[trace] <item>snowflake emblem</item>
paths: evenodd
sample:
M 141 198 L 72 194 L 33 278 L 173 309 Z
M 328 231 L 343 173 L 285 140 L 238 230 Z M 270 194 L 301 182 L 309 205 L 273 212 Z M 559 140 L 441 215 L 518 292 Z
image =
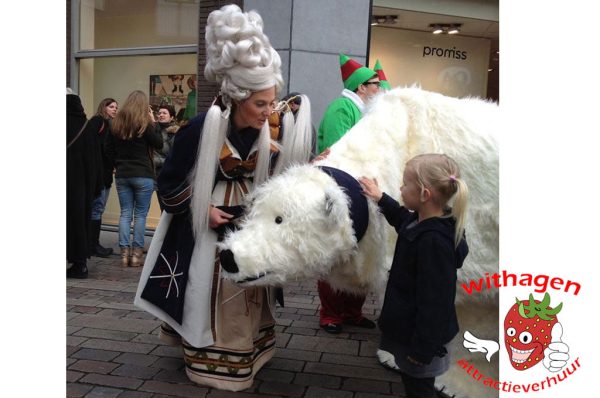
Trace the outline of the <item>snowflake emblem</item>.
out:
M 179 295 L 179 289 L 178 284 L 176 278 L 179 276 L 183 275 L 183 272 L 175 273 L 177 268 L 178 262 L 178 251 L 176 251 L 176 257 L 175 264 L 173 268 L 171 268 L 171 264 L 169 262 L 161 252 L 160 255 L 165 262 L 169 270 L 169 274 L 161 275 L 150 276 L 151 279 L 156 278 L 170 278 L 169 284 L 166 295 L 165 300 L 169 297 L 170 292 L 173 285 L 174 284 L 176 291 L 176 297 L 180 296 Z

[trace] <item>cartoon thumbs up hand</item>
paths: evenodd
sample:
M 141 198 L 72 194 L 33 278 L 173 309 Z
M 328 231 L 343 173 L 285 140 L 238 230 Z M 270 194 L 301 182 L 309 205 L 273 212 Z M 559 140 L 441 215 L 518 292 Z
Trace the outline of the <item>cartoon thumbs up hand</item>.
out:
M 555 323 L 551 332 L 551 342 L 544 351 L 543 365 L 551 372 L 558 372 L 566 365 L 569 358 L 568 352 L 570 347 L 561 341 L 563 331 L 561 323 Z

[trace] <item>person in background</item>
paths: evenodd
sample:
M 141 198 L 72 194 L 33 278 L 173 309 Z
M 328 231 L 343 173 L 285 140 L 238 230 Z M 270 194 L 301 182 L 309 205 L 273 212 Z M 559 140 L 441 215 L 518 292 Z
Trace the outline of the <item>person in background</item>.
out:
M 106 153 L 115 166 L 115 181 L 121 209 L 119 224 L 119 245 L 121 252 L 121 265 L 136 267 L 143 264 L 143 254 L 146 217 L 149 209 L 155 181 L 152 151 L 163 147 L 163 142 L 148 101 L 148 97 L 142 91 L 136 90 L 129 95 L 114 119 L 112 125 L 112 133 L 106 139 Z M 133 241 L 130 248 L 130 230 L 133 217 Z
M 376 72 L 363 66 L 356 61 L 340 53 L 340 64 L 344 88 L 340 97 L 334 100 L 328 107 L 325 112 L 318 131 L 318 152 L 322 153 L 336 142 L 351 128 L 359 121 L 368 103 L 379 91 L 379 78 Z M 342 323 L 345 323 L 366 328 L 375 328 L 374 322 L 362 316 L 362 309 L 366 296 L 352 294 L 334 290 L 325 280 L 318 280 L 318 287 L 319 297 L 321 302 L 320 317 L 320 326 L 328 333 L 337 334 L 342 331 Z
M 73 93 L 71 89 L 67 89 L 66 104 L 66 139 L 67 143 L 66 156 L 66 230 L 67 262 L 72 265 L 67 270 L 67 278 L 74 278 L 83 279 L 88 277 L 87 259 L 89 255 L 89 237 L 92 201 L 98 195 L 102 188 L 100 149 L 97 144 L 96 136 L 102 125 L 102 121 L 97 119 L 88 122 L 79 96 Z
M 175 134 L 179 129 L 179 127 L 174 119 L 175 115 L 175 111 L 173 105 L 163 104 L 158 107 L 158 123 L 163 143 L 163 147 L 154 151 L 154 159 L 155 175 L 158 177 L 161 171 L 166 158 L 172 147 Z M 162 203 L 161 208 L 162 210 Z
M 107 136 L 111 134 L 110 129 L 112 121 L 117 114 L 118 104 L 116 100 L 112 98 L 105 98 L 99 103 L 96 115 L 91 120 L 99 119 L 102 123 L 102 127 L 96 137 L 98 145 L 101 150 L 103 185 L 100 195 L 93 201 L 89 236 L 90 238 L 90 254 L 99 257 L 107 257 L 113 253 L 113 249 L 103 247 L 99 242 L 102 220 L 102 216 L 105 210 L 106 205 L 113 179 L 113 164 L 106 154 L 104 146 Z
M 275 350 L 274 289 L 260 286 L 244 288 L 222 277 L 222 266 L 218 242 L 235 217 L 243 214 L 243 199 L 283 164 L 307 163 L 310 156 L 310 126 L 308 98 L 304 99 L 295 124 L 290 111 L 281 118 L 291 123 L 280 124 L 279 114 L 275 110 L 277 94 L 283 85 L 280 57 L 263 31 L 262 17 L 254 11 L 244 12 L 236 5 L 228 5 L 209 14 L 206 27 L 206 64 L 204 72 L 207 81 L 216 83 L 220 89 L 219 96 L 208 110 L 193 118 L 177 132 L 172 149 L 158 178 L 158 194 L 165 208 L 152 241 L 140 280 L 134 304 L 164 321 L 159 334 L 161 340 L 173 345 L 182 345 L 186 374 L 193 382 L 224 390 L 238 391 L 251 387 L 257 373 L 273 355 Z M 296 155 L 283 156 L 289 152 Z
M 191 119 L 197 115 L 197 109 L 196 111 L 197 106 L 196 101 L 197 101 L 196 80 L 196 75 L 194 74 L 189 77 L 186 82 L 190 90 L 187 95 L 186 104 L 185 110 L 182 117 L 182 121 L 187 121 Z
M 459 328 L 455 305 L 457 277 L 457 269 L 461 268 L 468 252 L 464 229 L 468 199 L 468 188 L 465 181 L 461 179 L 458 164 L 451 158 L 442 154 L 424 154 L 412 158 L 405 166 L 401 191 L 403 206 L 379 189 L 376 179 L 359 178 L 364 194 L 376 202 L 389 224 L 396 229 L 398 236 L 380 317 L 378 321 L 382 334 L 377 356 L 383 366 L 399 371 L 408 398 L 438 398 L 435 388 L 435 378 L 449 370 L 450 361 L 446 345 L 457 335 Z M 449 200 L 453 200 L 453 207 L 449 207 Z

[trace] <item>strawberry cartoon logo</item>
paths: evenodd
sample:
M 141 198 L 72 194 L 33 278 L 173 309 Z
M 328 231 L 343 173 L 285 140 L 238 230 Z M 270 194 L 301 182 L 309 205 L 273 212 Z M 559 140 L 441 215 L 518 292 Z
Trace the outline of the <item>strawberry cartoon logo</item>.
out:
M 516 303 L 510 308 L 504 320 L 505 345 L 513 368 L 520 371 L 527 370 L 541 361 L 548 370 L 555 372 L 563 368 L 568 360 L 568 346 L 562 342 L 562 326 L 558 321 L 557 314 L 562 310 L 562 302 L 554 308 L 550 307 L 550 295 L 546 293 L 541 301 L 535 300 L 531 293 L 528 300 L 522 300 L 516 299 Z
M 541 301 L 535 299 L 531 293 L 528 300 L 522 300 L 516 299 L 516 303 L 510 308 L 504 320 L 504 338 L 505 346 L 513 368 L 520 371 L 527 370 L 541 361 L 546 369 L 552 372 L 558 372 L 566 365 L 569 358 L 569 346 L 562 341 L 563 328 L 557 317 L 562 308 L 562 302 L 554 308 L 550 307 L 551 296 L 547 292 Z M 494 353 L 499 352 L 499 345 L 496 341 L 480 339 L 467 330 L 464 334 L 463 346 L 471 352 L 480 352 L 484 353 L 489 363 Z

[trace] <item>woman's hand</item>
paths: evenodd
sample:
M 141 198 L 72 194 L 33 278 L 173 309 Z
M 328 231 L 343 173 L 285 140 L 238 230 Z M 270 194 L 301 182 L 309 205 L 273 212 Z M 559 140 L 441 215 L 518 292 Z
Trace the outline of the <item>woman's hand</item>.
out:
M 366 177 L 360 177 L 358 180 L 363 188 L 363 194 L 377 202 L 380 200 L 383 194 L 381 190 L 379 189 L 377 179 L 370 179 Z
M 151 106 L 149 108 L 149 115 L 153 123 L 157 122 L 156 121 L 155 116 L 154 118 L 154 113 Z
M 215 207 L 211 206 L 209 212 L 209 228 L 216 228 L 221 225 L 228 223 L 231 218 L 234 216 Z
M 330 153 L 330 148 L 326 148 L 323 152 L 316 156 L 310 163 L 314 163 L 314 162 L 322 160 L 326 158 Z

